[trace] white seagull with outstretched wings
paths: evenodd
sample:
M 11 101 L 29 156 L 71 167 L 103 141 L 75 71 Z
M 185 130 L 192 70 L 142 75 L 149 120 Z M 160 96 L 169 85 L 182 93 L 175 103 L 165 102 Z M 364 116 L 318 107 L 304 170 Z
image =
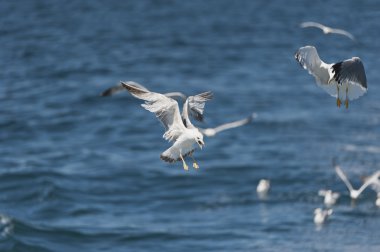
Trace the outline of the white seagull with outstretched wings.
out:
M 296 59 L 304 69 L 308 70 L 309 74 L 314 75 L 317 85 L 323 89 L 332 96 L 337 98 L 337 106 L 340 107 L 342 99 L 343 101 L 344 99 L 346 108 L 348 108 L 349 100 L 353 100 L 358 98 L 367 92 L 367 83 L 366 76 L 363 64 L 360 58 L 354 57 L 337 63 L 327 64 L 320 59 L 316 49 L 314 46 L 306 46 L 298 49 L 294 56 Z
M 174 142 L 172 146 L 161 154 L 161 159 L 167 162 L 171 162 L 182 161 L 184 169 L 188 171 L 188 167 L 184 159 L 187 155 L 191 158 L 197 144 L 201 149 L 204 145 L 203 136 L 201 132 L 195 127 L 191 123 L 189 119 L 186 105 L 184 113 L 183 112 L 184 121 L 182 120 L 178 104 L 175 100 L 162 94 L 151 92 L 145 88 L 140 88 L 137 86 L 124 82 L 120 83 L 136 98 L 144 100 L 146 102 L 141 106 L 149 111 L 155 113 L 156 117 L 161 121 L 165 128 L 164 139 L 170 142 Z M 203 114 L 204 103 L 212 98 L 212 92 L 206 92 L 193 96 L 187 97 L 185 104 L 191 103 L 194 107 L 198 108 L 199 113 Z M 193 168 L 200 168 L 194 159 Z
M 299 25 L 303 28 L 307 28 L 312 27 L 318 28 L 322 30 L 324 34 L 339 34 L 347 37 L 354 41 L 356 41 L 355 37 L 350 33 L 347 31 L 346 30 L 329 27 L 319 23 L 315 22 L 304 22 Z
M 352 185 L 342 170 L 339 165 L 335 165 L 335 170 L 337 174 L 341 179 L 344 183 L 349 191 L 350 195 L 350 197 L 354 200 L 356 200 L 360 195 L 367 187 L 371 185 L 378 184 L 379 182 L 380 175 L 380 171 L 378 171 L 376 172 L 366 179 L 364 183 L 358 190 L 354 189 Z

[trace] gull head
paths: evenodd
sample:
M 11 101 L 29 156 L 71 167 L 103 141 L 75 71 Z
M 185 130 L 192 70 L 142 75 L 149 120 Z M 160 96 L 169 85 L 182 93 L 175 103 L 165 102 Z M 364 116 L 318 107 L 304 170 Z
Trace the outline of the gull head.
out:
M 194 138 L 196 142 L 200 148 L 201 150 L 205 144 L 203 140 L 203 136 L 201 132 L 198 130 L 197 130 L 194 135 Z

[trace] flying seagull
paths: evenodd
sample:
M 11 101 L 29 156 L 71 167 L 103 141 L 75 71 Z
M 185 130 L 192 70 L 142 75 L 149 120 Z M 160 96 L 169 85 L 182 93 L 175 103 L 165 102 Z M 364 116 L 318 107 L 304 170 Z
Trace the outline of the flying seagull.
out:
M 299 25 L 303 28 L 307 28 L 312 27 L 318 28 L 322 30 L 324 34 L 334 34 L 332 33 L 343 35 L 349 38 L 354 41 L 356 40 L 354 36 L 350 33 L 344 30 L 340 29 L 332 28 L 321 24 L 316 22 L 304 22 Z
M 337 199 L 339 198 L 340 194 L 336 192 L 332 192 L 331 190 L 319 190 L 318 195 L 324 197 L 324 204 L 328 207 L 330 207 L 335 204 Z
M 254 113 L 252 114 L 246 118 L 240 120 L 227 123 L 220 125 L 214 128 L 199 129 L 203 134 L 204 135 L 208 137 L 212 137 L 216 135 L 218 133 L 225 130 L 234 128 L 242 126 L 251 122 L 252 122 L 252 120 L 258 116 L 256 115 L 258 114 Z
M 199 167 L 195 160 L 193 159 L 192 154 L 194 152 L 196 143 L 201 149 L 204 146 L 203 135 L 190 121 L 187 110 L 188 104 L 191 103 L 200 110 L 197 110 L 203 114 L 204 103 L 212 98 L 212 92 L 207 92 L 188 97 L 185 103 L 186 105 L 184 116 L 185 117 L 186 127 L 183 121 L 182 121 L 178 104 L 175 100 L 162 94 L 151 92 L 147 89 L 143 89 L 125 82 L 120 83 L 136 98 L 144 100 L 146 102 L 141 106 L 149 111 L 155 113 L 156 117 L 161 121 L 164 126 L 166 131 L 162 137 L 170 142 L 174 142 L 172 146 L 161 154 L 160 157 L 163 161 L 170 162 L 182 161 L 184 170 L 189 170 L 184 158 L 189 155 L 193 160 L 193 167 L 197 169 Z
M 350 197 L 354 200 L 356 200 L 363 191 L 369 186 L 374 184 L 379 183 L 380 171 L 375 172 L 374 174 L 367 178 L 363 185 L 357 190 L 355 189 L 353 189 L 352 185 L 342 170 L 339 165 L 335 165 L 335 170 L 337 174 L 345 184 L 349 191 L 350 195 Z
M 304 69 L 308 70 L 309 74 L 314 75 L 317 85 L 319 86 L 332 96 L 337 98 L 337 105 L 339 108 L 341 104 L 341 100 L 345 100 L 345 105 L 348 109 L 349 100 L 353 100 L 358 98 L 367 92 L 367 82 L 364 67 L 360 58 L 354 57 L 337 63 L 327 64 L 320 59 L 316 49 L 314 46 L 306 46 L 298 49 L 298 50 L 295 54 L 295 58 Z

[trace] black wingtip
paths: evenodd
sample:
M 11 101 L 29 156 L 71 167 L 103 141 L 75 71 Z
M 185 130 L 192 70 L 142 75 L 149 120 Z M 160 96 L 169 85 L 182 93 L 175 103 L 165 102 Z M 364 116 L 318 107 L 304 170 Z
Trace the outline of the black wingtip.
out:
M 142 89 L 139 87 L 135 85 L 126 83 L 122 81 L 119 83 L 130 92 L 135 94 L 139 94 L 146 93 L 147 91 Z
M 213 99 L 213 95 L 214 96 L 212 92 L 210 91 L 206 91 L 208 92 L 205 92 L 199 95 L 203 98 L 209 100 Z
M 333 68 L 332 73 L 334 74 L 333 76 L 334 80 L 340 84 L 341 82 L 341 75 L 342 63 L 344 62 L 339 62 L 335 64 L 331 67 Z
M 110 89 L 108 89 L 99 94 L 99 96 L 104 97 L 111 96 L 112 94 L 112 90 Z

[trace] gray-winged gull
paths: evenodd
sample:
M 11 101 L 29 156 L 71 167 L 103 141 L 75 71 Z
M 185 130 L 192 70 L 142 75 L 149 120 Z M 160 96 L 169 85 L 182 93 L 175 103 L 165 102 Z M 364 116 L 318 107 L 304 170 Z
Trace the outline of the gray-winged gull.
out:
M 355 37 L 352 34 L 345 30 L 341 29 L 334 28 L 326 26 L 320 23 L 314 22 L 304 22 L 299 25 L 303 28 L 307 28 L 312 27 L 318 28 L 322 30 L 324 34 L 338 34 L 343 35 L 349 38 L 354 41 L 355 41 Z
M 197 144 L 201 149 L 204 146 L 203 135 L 197 128 L 193 126 L 189 119 L 187 111 L 182 115 L 185 117 L 186 127 L 182 120 L 178 104 L 175 100 L 162 94 L 151 92 L 146 89 L 142 89 L 136 86 L 121 82 L 121 84 L 135 97 L 143 100 L 146 102 L 141 106 L 149 111 L 155 113 L 156 117 L 161 121 L 164 126 L 166 131 L 162 137 L 170 142 L 174 141 L 173 145 L 161 154 L 161 159 L 167 162 L 171 162 L 182 161 L 184 170 L 188 170 L 188 167 L 184 159 L 187 156 L 191 156 L 191 158 Z M 212 98 L 212 92 L 206 92 L 193 96 L 187 97 L 185 104 L 192 103 L 192 105 L 198 108 L 200 113 L 203 113 L 204 103 Z M 193 168 L 200 168 L 194 159 Z
M 314 76 L 317 84 L 319 86 L 332 96 L 337 98 L 337 105 L 339 108 L 341 104 L 341 100 L 344 100 L 346 108 L 348 108 L 348 101 L 356 99 L 363 95 L 367 90 L 367 82 L 364 67 L 360 58 L 354 57 L 337 63 L 327 64 L 320 59 L 316 49 L 314 46 L 306 46 L 300 48 L 295 54 L 295 58 L 304 69 L 308 70 L 309 73 Z

